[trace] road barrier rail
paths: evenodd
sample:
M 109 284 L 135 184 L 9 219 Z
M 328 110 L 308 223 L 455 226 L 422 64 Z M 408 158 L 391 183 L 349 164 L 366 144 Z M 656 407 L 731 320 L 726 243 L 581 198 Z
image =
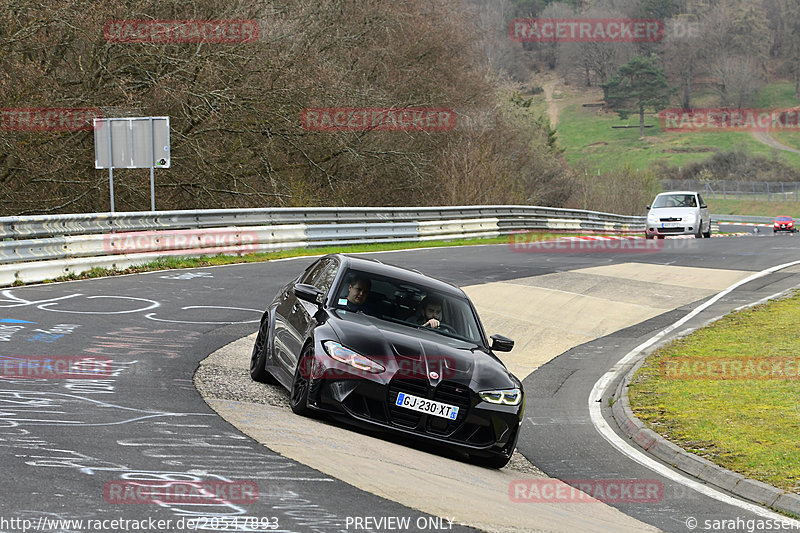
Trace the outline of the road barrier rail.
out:
M 74 214 L 13 217 L 0 217 L 0 286 L 47 280 L 99 267 L 119 269 L 149 262 L 168 255 L 185 256 L 228 254 L 235 255 L 304 247 L 391 242 L 408 242 L 493 237 L 529 230 L 608 233 L 641 233 L 644 229 L 645 218 L 592 211 L 517 205 L 493 206 L 399 207 L 363 207 L 277 208 Z

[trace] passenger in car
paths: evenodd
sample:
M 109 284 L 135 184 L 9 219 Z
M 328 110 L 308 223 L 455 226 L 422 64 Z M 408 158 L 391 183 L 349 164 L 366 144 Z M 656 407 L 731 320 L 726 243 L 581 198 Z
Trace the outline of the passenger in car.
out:
M 371 288 L 371 280 L 366 277 L 360 276 L 354 278 L 349 282 L 348 289 L 347 301 L 345 305 L 346 310 L 354 312 L 365 312 L 365 307 Z

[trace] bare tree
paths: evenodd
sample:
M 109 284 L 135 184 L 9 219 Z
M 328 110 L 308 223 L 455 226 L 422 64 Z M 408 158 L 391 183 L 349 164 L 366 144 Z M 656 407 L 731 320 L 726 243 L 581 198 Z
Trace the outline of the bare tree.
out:
M 665 35 L 663 42 L 663 57 L 668 77 L 679 81 L 681 104 L 683 109 L 691 108 L 692 93 L 695 87 L 695 80 L 698 74 L 704 71 L 703 67 L 709 55 L 703 36 L 705 34 L 703 22 L 695 20 L 693 16 L 685 15 L 667 20 Z
M 635 54 L 636 48 L 634 44 L 626 42 L 574 42 L 564 44 L 558 49 L 564 58 L 561 71 L 565 78 L 573 80 L 578 80 L 586 86 L 595 86 L 606 82 L 614 75 L 619 67 L 626 62 Z M 589 8 L 581 12 L 579 16 L 593 19 L 616 18 L 626 18 L 623 13 L 614 9 L 612 0 L 599 0 L 592 3 Z
M 716 90 L 721 105 L 725 107 L 732 106 L 740 109 L 749 105 L 753 97 L 763 84 L 762 71 L 754 58 L 745 56 L 723 54 L 718 58 L 713 71 L 718 84 Z
M 461 117 L 479 116 L 498 107 L 497 84 L 485 58 L 502 63 L 502 49 L 483 48 L 473 38 L 483 32 L 481 21 L 458 0 L 360 0 L 280 0 L 275 2 L 239 0 L 115 0 L 33 4 L 25 0 L 6 0 L 0 17 L 0 100 L 5 108 L 38 107 L 97 107 L 104 116 L 163 115 L 171 116 L 172 168 L 155 175 L 158 208 L 211 208 L 280 205 L 388 205 L 431 202 L 430 187 L 454 148 L 478 158 L 477 153 L 457 145 L 470 139 L 459 134 L 459 123 L 452 132 L 394 131 L 316 132 L 301 128 L 300 113 L 308 107 L 450 107 Z M 0 214 L 108 210 L 107 174 L 93 169 L 93 136 L 91 131 L 47 132 L 9 131 L 0 136 Z M 102 34 L 106 21 L 124 19 L 169 20 L 255 19 L 261 31 L 255 43 L 108 42 Z M 115 173 L 117 208 L 124 210 L 144 209 L 148 204 L 147 172 L 130 170 Z M 482 160 L 513 158 L 514 148 L 495 141 Z M 513 166 L 516 173 L 502 176 L 511 183 L 520 183 L 528 174 Z M 504 187 L 484 191 L 487 203 Z

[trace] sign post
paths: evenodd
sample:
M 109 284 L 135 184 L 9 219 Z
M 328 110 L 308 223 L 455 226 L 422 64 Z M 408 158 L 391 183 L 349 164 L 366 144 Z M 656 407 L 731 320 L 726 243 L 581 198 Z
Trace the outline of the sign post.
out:
M 151 212 L 155 210 L 154 168 L 170 168 L 170 158 L 169 117 L 127 117 L 123 118 L 94 118 L 95 144 L 95 169 L 109 168 L 110 200 L 111 213 L 115 212 L 114 197 L 113 168 L 150 168 Z

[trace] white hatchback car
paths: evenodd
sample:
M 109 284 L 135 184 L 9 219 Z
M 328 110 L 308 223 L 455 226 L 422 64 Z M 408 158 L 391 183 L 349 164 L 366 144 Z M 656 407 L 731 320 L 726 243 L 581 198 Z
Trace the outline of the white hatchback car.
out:
M 670 191 L 657 195 L 651 206 L 647 206 L 648 210 L 645 235 L 647 239 L 658 238 L 662 239 L 667 235 L 683 235 L 692 234 L 699 238 L 711 236 L 711 225 L 708 207 L 699 193 L 690 191 Z

